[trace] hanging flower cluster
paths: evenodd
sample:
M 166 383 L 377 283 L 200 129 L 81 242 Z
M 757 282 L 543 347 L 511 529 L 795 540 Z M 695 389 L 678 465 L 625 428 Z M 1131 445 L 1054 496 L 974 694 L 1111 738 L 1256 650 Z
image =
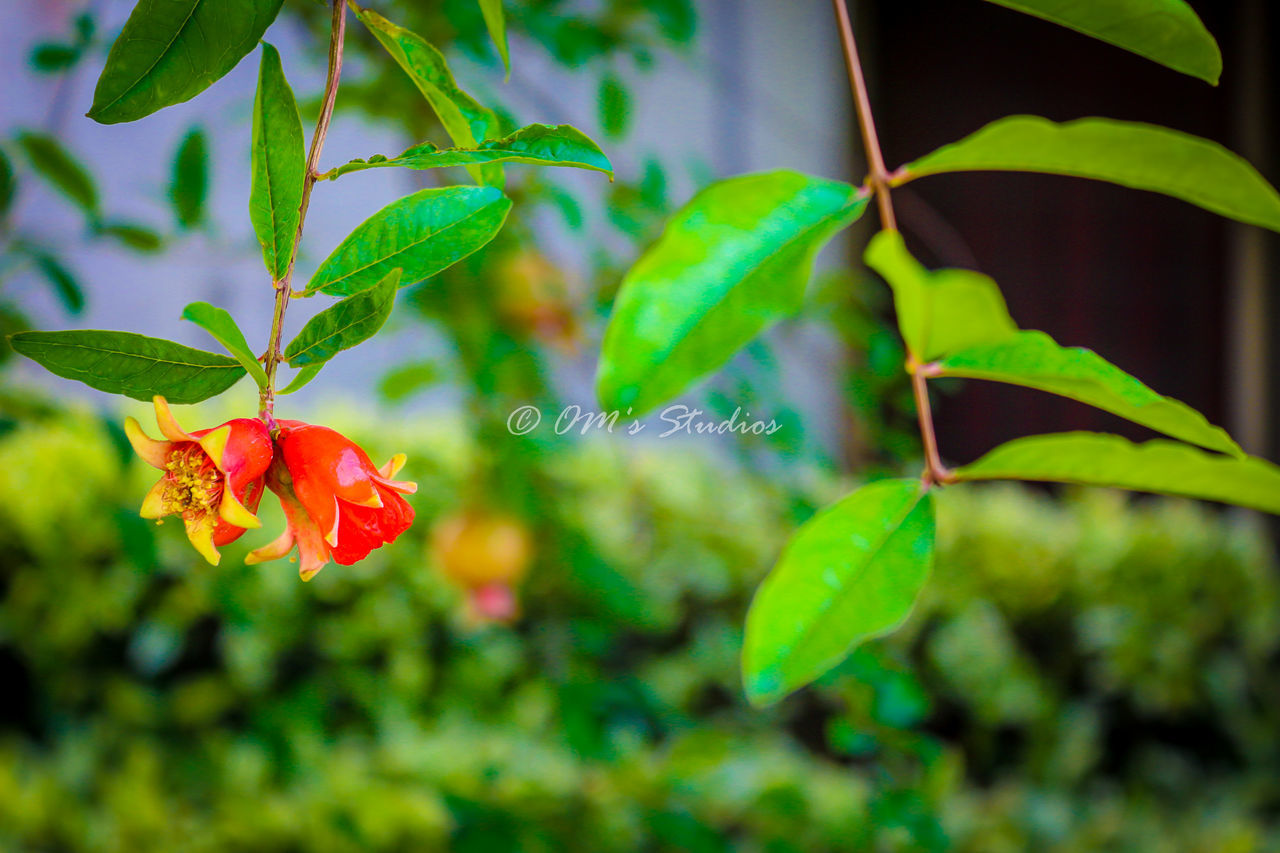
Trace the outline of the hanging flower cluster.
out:
M 250 553 L 245 562 L 254 564 L 287 556 L 296 544 L 301 558 L 300 576 L 308 581 L 331 559 L 342 565 L 354 564 L 382 545 L 392 542 L 411 525 L 415 512 L 402 495 L 415 493 L 417 484 L 393 479 L 406 460 L 400 453 L 378 469 L 361 447 L 330 428 L 289 420 L 279 421 L 274 439 L 261 419 L 238 418 L 212 429 L 188 433 L 177 424 L 163 396 L 154 398 L 158 426 L 165 440 L 150 439 L 135 418 L 126 419 L 125 431 L 139 457 L 165 473 L 143 501 L 141 516 L 156 520 L 173 514 L 181 517 L 192 545 L 213 566 L 220 562 L 218 547 L 235 541 L 248 529 L 262 527 L 255 513 L 268 487 L 280 500 L 286 519 L 286 529 L 275 541 Z

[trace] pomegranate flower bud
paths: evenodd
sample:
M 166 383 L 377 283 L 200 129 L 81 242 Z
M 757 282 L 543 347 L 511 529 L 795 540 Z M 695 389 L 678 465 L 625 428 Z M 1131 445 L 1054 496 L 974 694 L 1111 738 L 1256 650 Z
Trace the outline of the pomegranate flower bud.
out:
M 276 441 L 277 455 L 267 475 L 267 485 L 280 499 L 286 518 L 286 529 L 276 541 L 252 552 L 245 561 L 254 564 L 285 556 L 297 545 L 301 559 L 299 570 L 302 580 L 310 580 L 331 558 L 340 565 L 351 565 L 367 556 L 373 549 L 392 542 L 413 523 L 414 511 L 401 495 L 416 492 L 416 483 L 392 480 L 406 461 L 404 454 L 398 454 L 381 468 L 375 467 L 361 447 L 330 428 L 282 419 Z
M 140 515 L 153 520 L 176 514 L 182 517 L 188 537 L 195 549 L 211 564 L 218 565 L 220 557 L 217 546 L 230 544 L 248 529 L 262 526 L 254 514 L 262 498 L 265 474 L 272 459 L 272 445 L 267 428 L 260 420 L 245 418 L 231 420 L 219 427 L 188 433 L 177 424 L 163 396 L 154 397 L 157 423 L 165 440 L 158 441 L 146 436 L 136 418 L 126 418 L 125 431 L 131 444 L 142 460 L 166 473 L 145 497 Z

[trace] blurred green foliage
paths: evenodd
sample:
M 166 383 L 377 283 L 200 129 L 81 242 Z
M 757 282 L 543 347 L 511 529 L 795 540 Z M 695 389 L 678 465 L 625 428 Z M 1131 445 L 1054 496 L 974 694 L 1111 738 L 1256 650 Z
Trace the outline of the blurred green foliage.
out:
M 380 457 L 408 450 L 419 522 L 396 543 L 354 567 L 330 566 L 304 586 L 289 562 L 243 567 L 243 551 L 280 524 L 271 513 L 213 569 L 199 562 L 174 522 L 157 528 L 136 517 L 136 504 L 153 477 L 104 420 L 9 396 L 0 441 L 0 672 L 7 698 L 0 713 L 0 848 L 28 850 L 795 850 L 1260 850 L 1280 845 L 1280 659 L 1277 655 L 1280 590 L 1266 540 L 1252 523 L 1199 505 L 1082 491 L 1060 502 L 1022 488 L 950 489 L 940 494 L 940 550 L 936 576 L 906 630 L 864 648 L 816 686 L 764 713 L 747 708 L 740 692 L 737 658 L 747 597 L 797 519 L 841 487 L 821 476 L 799 497 L 675 443 L 553 441 L 529 464 L 556 505 L 529 519 L 539 551 L 514 628 L 472 626 L 459 615 L 460 594 L 439 577 L 425 545 L 433 520 L 461 505 L 480 449 L 465 423 L 406 419 L 394 424 L 333 421 Z

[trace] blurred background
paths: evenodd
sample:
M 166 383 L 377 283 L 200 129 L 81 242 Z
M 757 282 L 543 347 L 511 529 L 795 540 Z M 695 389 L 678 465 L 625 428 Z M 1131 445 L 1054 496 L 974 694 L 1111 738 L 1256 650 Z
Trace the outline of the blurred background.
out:
M 177 523 L 154 527 L 136 516 L 152 471 L 133 457 L 119 424 L 130 413 L 150 428 L 150 408 L 62 381 L 0 350 L 0 690 L 0 850 L 716 850 L 1229 851 L 1280 849 L 1280 607 L 1273 520 L 1193 502 L 1013 486 L 949 489 L 940 494 L 937 570 L 905 629 L 865 646 L 816 685 L 763 712 L 746 706 L 737 673 L 742 621 L 752 592 L 797 524 L 860 481 L 920 470 L 914 416 L 886 287 L 857 264 L 870 220 L 824 251 L 804 314 L 777 327 L 680 401 L 718 420 L 740 409 L 781 426 L 772 436 L 674 436 L 556 433 L 551 422 L 568 405 L 591 409 L 595 353 L 621 274 L 695 189 L 720 176 L 784 167 L 857 182 L 863 173 L 829 4 L 738 0 L 510 1 L 513 77 L 503 79 L 474 0 L 387 0 L 369 5 L 445 48 L 461 85 L 516 124 L 573 123 L 603 144 L 618 178 L 511 166 L 512 219 L 490 247 L 402 295 L 389 332 L 338 359 L 278 411 L 346 431 L 381 459 L 407 451 L 418 521 L 402 538 L 353 568 L 330 566 L 304 586 L 291 563 L 241 564 L 265 534 L 252 531 L 212 569 L 189 548 Z M 108 47 L 134 5 L 126 0 L 5 0 L 0 42 L 0 148 L 12 175 L 0 190 L 0 328 L 119 328 L 216 349 L 200 330 L 177 319 L 185 303 L 203 299 L 231 310 L 255 346 L 267 337 L 271 291 L 246 214 L 255 54 L 200 97 L 132 124 L 101 126 L 83 117 Z M 929 265 L 979 268 L 1001 282 L 1018 323 L 1086 346 L 1232 429 L 1250 452 L 1277 457 L 1275 238 L 1172 200 L 1087 182 L 1027 175 L 944 175 L 894 193 L 907 242 Z M 1274 182 L 1274 14 L 1262 0 L 1193 4 L 1224 49 L 1223 85 L 1215 89 L 1098 42 L 977 0 L 854 3 L 887 157 L 896 166 L 1011 112 L 1148 120 L 1215 139 L 1246 155 Z M 324 166 L 442 138 L 419 95 L 356 24 Z M 936 412 L 944 457 L 960 463 L 1017 434 L 1079 428 L 1145 434 L 1109 416 L 1035 392 L 958 382 L 942 388 Z M 298 265 L 306 277 L 353 226 L 415 187 L 467 181 L 464 173 L 375 170 L 317 187 Z M 312 0 L 290 0 L 266 38 L 279 47 L 310 133 L 323 81 L 327 9 Z M 190 429 L 249 413 L 257 396 L 245 382 L 217 401 L 177 411 Z M 507 415 L 524 404 L 543 411 L 543 426 L 522 437 L 508 432 Z M 295 303 L 287 324 L 295 331 L 318 306 Z

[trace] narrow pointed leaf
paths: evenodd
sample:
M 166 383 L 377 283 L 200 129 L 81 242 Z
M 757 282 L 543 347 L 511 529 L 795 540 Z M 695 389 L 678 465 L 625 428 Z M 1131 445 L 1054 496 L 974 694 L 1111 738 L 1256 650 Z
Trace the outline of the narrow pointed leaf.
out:
M 490 36 L 501 58 L 507 79 L 511 71 L 505 16 L 501 0 L 479 0 L 479 5 Z
M 493 136 L 499 126 L 496 115 L 458 87 L 442 53 L 420 36 L 392 23 L 375 12 L 351 2 L 356 15 L 412 80 L 439 118 L 445 130 L 457 147 L 473 149 L 478 143 Z M 482 183 L 501 185 L 501 166 L 468 166 L 474 178 Z
M 1174 399 L 1160 395 L 1134 377 L 1119 369 L 1088 349 L 1060 347 L 1050 336 L 1038 331 L 1023 331 L 998 343 L 953 352 L 931 367 L 929 375 L 982 379 L 1029 387 L 1074 399 L 1179 439 L 1231 455 L 1244 456 L 1243 452 L 1224 430 L 1209 423 L 1199 412 Z
M 996 4 L 1058 24 L 1132 52 L 1173 69 L 1216 85 L 1222 70 L 1222 58 L 1218 45 L 1194 11 L 1184 0 L 1084 0 L 1080 2 L 1064 2 L 1060 0 L 988 0 Z
M 1154 125 L 1090 117 L 1060 124 L 1036 116 L 1015 116 L 997 121 L 898 170 L 892 182 L 895 186 L 921 176 L 958 171 L 1028 171 L 1090 178 L 1169 195 L 1230 218 L 1280 231 L 1280 195 L 1247 161 L 1215 142 Z
M 603 408 L 640 414 L 681 392 L 699 378 L 723 365 L 734 353 L 773 322 L 800 309 L 813 261 L 821 246 L 864 211 L 867 199 L 851 186 L 786 170 L 727 179 L 705 188 L 671 218 L 661 238 L 634 264 L 622 283 L 604 339 L 596 389 Z
M 921 363 L 955 350 L 1000 340 L 1013 334 L 1018 329 L 1009 314 L 1001 291 L 993 280 L 979 273 L 960 269 L 927 270 L 910 255 L 899 232 L 888 230 L 879 233 L 871 240 L 865 253 L 865 263 L 887 280 L 893 292 L 900 330 L 909 350 Z
M 755 704 L 770 704 L 834 667 L 860 643 L 892 631 L 906 619 L 931 569 L 935 534 L 932 500 L 918 479 L 882 480 L 864 487 L 817 514 L 792 536 L 779 560 L 759 588 L 748 612 L 743 652 L 744 681 L 749 699 Z
M 223 346 L 230 354 L 236 358 L 260 387 L 267 387 L 268 380 L 264 369 L 253 353 L 242 332 L 229 312 L 206 302 L 193 302 L 184 307 L 181 317 L 201 327 Z
M 168 106 L 189 100 L 230 71 L 256 44 L 278 13 L 283 0 L 139 0 L 110 52 L 94 92 L 93 103 L 87 116 L 103 124 L 133 121 Z
M 403 268 L 402 287 L 434 275 L 488 243 L 500 231 L 512 203 L 495 187 L 458 186 L 440 189 L 425 189 L 390 204 L 357 227 L 320 266 L 307 288 L 308 292 L 320 291 L 337 296 L 350 295 L 372 287 L 396 267 Z
M 92 177 L 78 159 L 73 156 L 58 140 L 47 134 L 38 132 L 22 132 L 17 135 L 17 140 L 31 166 L 43 179 L 78 206 L 92 218 L 99 215 L 100 205 L 97 187 Z
M 183 229 L 197 228 L 203 222 L 209 182 L 208 159 L 208 146 L 205 134 L 200 128 L 192 128 L 184 137 L 177 148 L 172 165 L 168 194 L 178 226 Z
M 1280 467 L 1257 457 L 1233 457 L 1211 454 L 1185 444 L 1159 439 L 1137 444 L 1117 436 L 1083 432 L 1024 437 L 999 446 L 975 462 L 952 472 L 960 480 L 1014 479 L 1059 482 L 1111 487 L 1218 501 L 1280 514 Z
M 56 258 L 47 252 L 36 251 L 30 254 L 36 267 L 51 286 L 68 312 L 74 315 L 82 313 L 84 305 L 84 293 L 74 275 Z
M 4 151 L 0 149 L 0 221 L 6 216 L 11 208 L 13 199 L 16 192 L 16 180 L 11 161 Z
M 403 271 L 397 268 L 392 270 L 376 285 L 337 302 L 310 319 L 284 352 L 284 358 L 290 366 L 295 368 L 324 363 L 342 350 L 350 348 L 372 337 L 385 323 L 391 312 Z
M 98 390 L 149 402 L 157 394 L 176 404 L 196 403 L 225 391 L 246 374 L 245 370 L 235 359 L 185 346 L 177 343 L 126 332 L 98 330 L 75 330 L 54 332 L 32 331 L 11 335 L 9 341 L 14 350 L 38 363 L 58 376 L 79 381 Z
M 283 395 L 295 393 L 308 384 L 315 378 L 326 363 L 322 362 L 316 364 L 312 364 L 302 368 L 295 374 L 287 386 L 276 393 Z
M 292 261 L 306 166 L 302 124 L 293 93 L 285 77 L 277 49 L 263 42 L 258 84 L 254 106 L 252 138 L 252 178 L 249 209 L 250 218 L 262 249 L 264 264 L 275 281 L 282 281 Z
M 484 142 L 475 148 L 441 149 L 429 142 L 413 146 L 394 158 L 375 155 L 367 160 L 357 159 L 328 171 L 321 177 L 333 179 L 348 173 L 374 168 L 395 167 L 422 169 L 501 162 L 511 162 L 536 165 L 573 167 L 599 171 L 613 177 L 612 165 L 597 144 L 580 131 L 568 125 L 551 126 L 536 124 L 519 129 L 509 136 Z
M 94 232 L 99 235 L 111 238 L 121 245 L 138 252 L 153 253 L 163 248 L 163 239 L 159 233 L 150 227 L 135 223 L 117 220 L 102 222 L 95 226 Z

